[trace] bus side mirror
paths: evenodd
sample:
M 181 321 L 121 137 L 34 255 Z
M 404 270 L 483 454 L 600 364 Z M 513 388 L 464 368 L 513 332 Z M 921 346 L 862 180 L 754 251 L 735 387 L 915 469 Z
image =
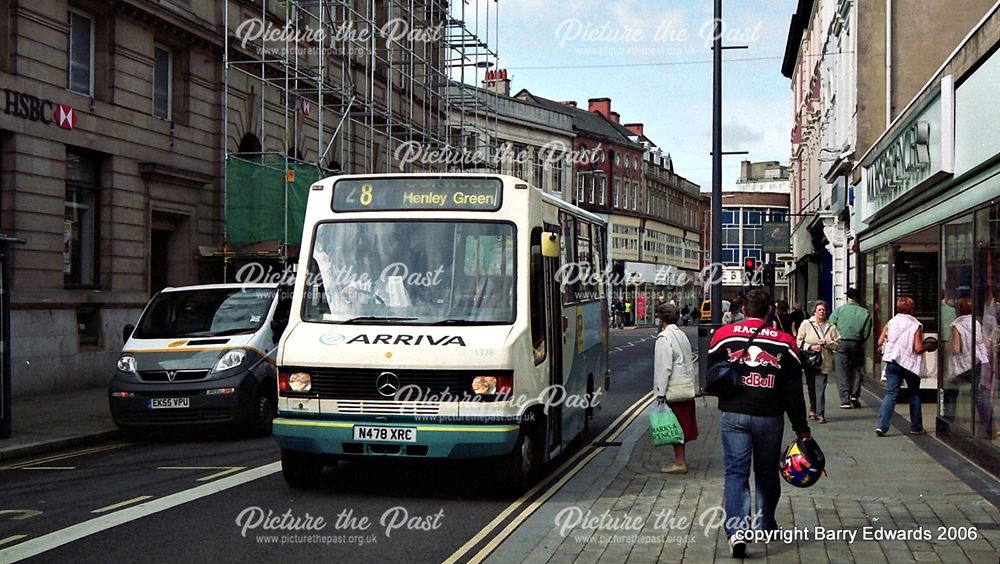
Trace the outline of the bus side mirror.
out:
M 556 258 L 560 256 L 559 238 L 558 234 L 551 232 L 543 232 L 541 235 L 541 249 L 543 257 L 552 258 Z

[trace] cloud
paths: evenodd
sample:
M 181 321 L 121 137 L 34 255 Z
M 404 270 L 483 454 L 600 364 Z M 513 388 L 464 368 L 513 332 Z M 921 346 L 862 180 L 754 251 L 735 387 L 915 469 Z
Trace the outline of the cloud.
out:
M 727 122 L 723 122 L 723 135 L 724 145 L 734 147 L 741 147 L 752 146 L 763 139 L 764 135 L 759 129 L 755 129 L 741 123 Z M 736 150 L 745 150 L 743 149 L 733 149 Z

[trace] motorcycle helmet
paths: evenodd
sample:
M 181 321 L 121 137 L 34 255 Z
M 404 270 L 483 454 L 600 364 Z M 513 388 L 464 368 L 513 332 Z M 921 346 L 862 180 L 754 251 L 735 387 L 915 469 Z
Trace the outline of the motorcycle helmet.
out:
M 815 440 L 811 438 L 807 440 L 797 439 L 786 448 L 780 463 L 780 474 L 785 481 L 794 486 L 804 488 L 813 486 L 824 473 L 825 465 L 825 456 Z

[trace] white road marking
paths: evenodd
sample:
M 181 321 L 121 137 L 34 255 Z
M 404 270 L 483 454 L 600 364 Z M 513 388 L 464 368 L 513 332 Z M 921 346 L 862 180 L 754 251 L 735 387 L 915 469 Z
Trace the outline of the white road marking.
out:
M 42 514 L 42 511 L 36 510 L 14 509 L 9 510 L 0 510 L 0 515 L 13 514 L 21 514 L 17 517 L 10 517 L 11 520 L 22 520 L 36 516 Z
M 92 513 L 97 514 L 104 513 L 130 505 L 142 501 L 152 498 L 154 496 L 144 495 L 111 505 L 97 509 L 93 510 Z
M 242 485 L 281 471 L 280 461 L 275 462 L 180 492 L 147 502 L 93 518 L 89 520 L 21 543 L 0 551 L 0 562 L 13 562 L 35 556 L 86 537 L 144 517 Z
M 73 470 L 77 468 L 74 466 L 31 466 L 29 467 L 25 467 L 20 469 L 27 470 Z
M 29 535 L 17 534 L 0 539 L 0 545 L 5 544 L 19 540 L 28 536 Z
M 44 463 L 52 462 L 83 455 L 90 454 L 112 450 L 131 445 L 133 443 L 112 443 L 109 444 L 51 456 L 4 466 L 0 466 L 0 470 L 19 469 Z
M 222 471 L 197 479 L 198 482 L 207 481 L 237 472 L 245 469 L 247 467 L 220 467 L 214 466 L 210 467 L 206 466 L 192 466 L 190 467 L 158 467 L 159 470 L 222 470 Z

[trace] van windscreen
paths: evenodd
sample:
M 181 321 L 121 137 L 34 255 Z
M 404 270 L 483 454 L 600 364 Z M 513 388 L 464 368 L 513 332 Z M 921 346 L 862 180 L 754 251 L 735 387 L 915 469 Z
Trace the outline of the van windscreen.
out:
M 275 293 L 273 288 L 242 288 L 236 287 L 163 292 L 157 295 L 146 309 L 133 335 L 134 338 L 147 339 L 185 337 L 207 337 L 253 333 L 259 329 L 266 318 Z

